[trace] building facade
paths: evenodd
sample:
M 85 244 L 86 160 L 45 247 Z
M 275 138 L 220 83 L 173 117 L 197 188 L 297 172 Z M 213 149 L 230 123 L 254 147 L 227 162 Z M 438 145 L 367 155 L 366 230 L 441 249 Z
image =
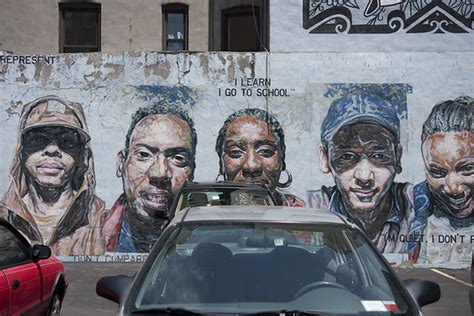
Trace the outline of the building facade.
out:
M 60 41 L 60 11 L 74 16 L 75 4 L 70 2 L 40 1 L 29 7 L 38 16 L 46 16 L 34 23 L 31 14 L 13 2 L 2 2 L 1 50 L 14 52 L 0 55 L 0 107 L 5 114 L 0 141 L 3 161 L 0 165 L 0 191 L 3 195 L 3 211 L 12 219 L 39 227 L 36 237 L 49 241 L 52 227 L 65 235 L 66 241 L 53 240 L 52 246 L 69 260 L 82 260 L 89 255 L 105 261 L 127 253 L 143 253 L 143 243 L 120 239 L 121 234 L 130 235 L 130 224 L 123 216 L 141 209 L 133 201 L 144 199 L 166 201 L 163 197 L 151 197 L 153 190 L 139 187 L 138 183 L 148 183 L 143 159 L 132 160 L 129 155 L 135 129 L 134 112 L 144 114 L 149 106 L 160 106 L 148 125 L 154 127 L 170 107 L 181 109 L 168 124 L 180 122 L 178 132 L 162 134 L 168 145 L 185 131 L 187 142 L 177 147 L 186 149 L 168 171 L 179 176 L 167 197 L 188 180 L 207 181 L 219 178 L 235 179 L 239 173 L 271 182 L 277 196 L 290 197 L 290 202 L 341 213 L 354 218 L 391 262 L 446 267 L 466 267 L 470 265 L 474 232 L 473 194 L 474 138 L 472 133 L 474 58 L 473 5 L 460 1 L 287 1 L 270 2 L 244 1 L 218 1 L 171 3 L 146 1 L 146 10 L 135 3 L 115 1 L 88 2 L 89 22 L 94 20 L 100 4 L 100 53 L 58 54 L 60 47 L 75 49 L 78 42 Z M 46 126 L 74 130 L 78 144 L 83 146 L 79 176 L 43 169 L 26 168 L 28 159 L 51 143 L 60 147 L 54 129 L 48 128 L 42 138 L 28 137 L 30 132 Z M 40 185 L 51 186 L 75 197 L 67 205 L 70 211 L 83 191 L 90 209 L 86 214 L 98 216 L 65 226 L 64 204 L 55 208 L 57 221 L 41 228 L 41 204 L 30 191 Z M 272 130 L 264 148 L 245 147 L 223 148 L 225 131 L 239 114 L 247 119 L 239 126 L 250 128 L 249 137 L 263 137 L 263 131 Z M 68 247 L 67 238 L 84 237 L 85 230 L 96 243 L 80 249 Z M 150 128 L 139 129 L 139 136 L 161 135 Z M 159 52 L 166 46 L 179 52 Z M 135 197 L 129 192 L 143 192 L 145 196 Z M 219 52 L 240 48 L 241 52 Z M 150 219 L 150 227 L 160 224 Z M 137 184 L 136 191 L 127 189 Z

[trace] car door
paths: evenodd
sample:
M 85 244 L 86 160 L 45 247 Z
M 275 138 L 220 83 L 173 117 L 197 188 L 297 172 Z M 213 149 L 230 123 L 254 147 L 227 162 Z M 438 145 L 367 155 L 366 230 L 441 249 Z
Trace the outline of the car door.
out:
M 10 302 L 10 291 L 7 279 L 3 271 L 1 269 L 0 272 L 0 315 L 8 315 L 9 306 Z
M 40 274 L 36 263 L 32 260 L 30 247 L 24 239 L 8 225 L 0 222 L 0 267 L 8 284 L 10 295 L 10 302 L 9 315 L 17 315 L 26 312 L 33 315 L 37 314 L 40 307 L 41 299 L 41 285 Z

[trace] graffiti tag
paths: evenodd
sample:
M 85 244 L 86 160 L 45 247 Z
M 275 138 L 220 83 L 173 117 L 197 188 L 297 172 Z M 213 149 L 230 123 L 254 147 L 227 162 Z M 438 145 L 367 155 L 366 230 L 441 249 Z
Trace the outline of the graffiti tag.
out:
M 54 64 L 55 60 L 58 57 L 54 56 L 30 55 L 0 55 L 0 62 L 2 62 L 8 64 L 35 64 L 43 62 L 50 64 Z

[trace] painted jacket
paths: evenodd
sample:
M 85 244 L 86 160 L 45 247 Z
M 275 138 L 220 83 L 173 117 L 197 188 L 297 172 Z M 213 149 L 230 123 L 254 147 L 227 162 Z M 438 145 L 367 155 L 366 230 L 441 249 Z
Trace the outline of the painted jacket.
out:
M 372 240 L 377 249 L 383 253 L 403 253 L 408 252 L 406 240 L 404 238 L 408 235 L 410 224 L 415 218 L 413 203 L 413 186 L 408 183 L 393 183 L 388 194 L 392 194 L 392 205 L 388 215 L 381 229 Z M 341 195 L 336 186 L 330 187 L 323 186 L 320 190 L 308 191 L 308 204 L 312 207 L 341 214 L 353 219 L 361 229 L 365 230 L 363 222 L 356 218 L 350 213 L 346 209 L 342 201 Z
M 54 228 L 48 243 L 54 255 L 70 256 L 75 255 L 102 255 L 104 251 L 104 246 L 100 228 L 105 214 L 105 203 L 95 195 L 95 180 L 93 159 L 89 143 L 86 143 L 84 152 L 85 158 L 84 169 L 84 176 L 78 185 L 78 189 L 74 192 L 74 199 L 71 203 Z M 10 222 L 33 244 L 45 244 L 46 242 L 33 215 L 34 209 L 29 208 L 23 199 L 29 192 L 26 176 L 20 161 L 21 143 L 21 137 L 29 111 L 28 105 L 26 105 L 20 119 L 19 132 L 15 154 L 9 175 L 10 181 L 8 187 L 1 203 L 0 215 Z M 76 110 L 75 114 L 86 130 L 87 127 L 82 110 Z
M 108 211 L 102 227 L 102 235 L 104 236 L 105 248 L 107 252 L 147 253 L 149 252 L 157 239 L 166 225 L 168 221 L 163 221 L 161 228 L 152 235 L 147 234 L 134 231 L 128 220 L 126 215 L 128 206 L 127 200 L 125 194 L 122 194 L 114 204 L 112 208 Z
M 446 212 L 435 203 L 426 181 L 418 184 L 414 187 L 415 199 L 416 220 L 410 224 L 410 234 L 422 234 L 424 238 L 420 251 L 420 262 L 445 266 L 449 266 L 452 261 L 460 264 L 464 267 L 470 266 L 472 258 L 472 247 L 471 236 L 474 236 L 474 216 L 462 219 L 456 218 Z
M 135 232 L 129 223 L 126 214 L 127 208 L 128 206 L 125 194 L 122 194 L 114 204 L 112 208 L 108 211 L 102 227 L 102 232 L 104 239 L 106 251 L 111 252 L 125 252 L 132 253 L 149 252 L 151 248 L 166 224 L 165 220 L 159 234 L 152 235 L 139 234 L 139 232 Z M 304 207 L 305 205 L 304 201 L 296 196 L 283 191 L 278 190 L 274 193 L 278 204 L 283 206 Z

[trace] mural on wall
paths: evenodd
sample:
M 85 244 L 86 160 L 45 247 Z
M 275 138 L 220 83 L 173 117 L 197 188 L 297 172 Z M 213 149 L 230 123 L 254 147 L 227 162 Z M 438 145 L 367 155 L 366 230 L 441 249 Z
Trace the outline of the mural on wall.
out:
M 438 263 L 452 261 L 470 263 L 474 233 L 474 136 L 473 131 L 474 99 L 468 96 L 462 96 L 452 100 L 443 101 L 435 105 L 429 116 L 424 123 L 421 137 L 422 141 L 422 155 L 425 167 L 426 181 L 415 185 L 415 205 L 418 219 L 412 223 L 411 229 L 413 234 L 419 234 L 427 239 L 421 246 L 420 260 L 430 263 Z M 416 249 L 417 245 L 412 245 Z
M 319 147 L 321 172 L 333 175 L 335 186 L 324 186 L 320 189 L 308 191 L 308 201 L 310 206 L 342 214 L 351 218 L 363 229 L 381 252 L 386 253 L 407 252 L 406 243 L 400 241 L 399 235 L 407 235 L 410 223 L 414 217 L 412 184 L 408 183 L 395 182 L 395 176 L 402 171 L 401 158 L 403 151 L 400 141 L 400 122 L 399 113 L 406 115 L 406 94 L 408 87 L 404 85 L 336 85 L 329 88 L 325 95 L 332 98 L 336 92 L 336 98 L 332 102 L 321 126 L 321 143 Z
M 291 173 L 286 169 L 285 156 L 286 150 L 284 132 L 278 120 L 264 109 L 249 108 L 235 112 L 228 117 L 219 131 L 215 149 L 219 157 L 219 173 L 225 180 L 236 181 L 254 181 L 266 184 L 273 193 L 278 205 L 301 207 L 305 206 L 303 199 L 282 190 L 291 186 L 292 178 Z M 279 182 L 282 172 L 286 173 L 287 179 L 283 182 Z
M 474 11 L 474 5 L 471 1 L 455 0 L 435 0 L 431 1 L 415 0 L 342 0 L 338 1 L 326 0 L 303 0 L 303 27 L 311 33 L 397 33 L 468 33 L 473 31 Z
M 69 255 L 80 254 L 100 255 L 104 252 L 100 228 L 101 219 L 104 213 L 104 202 L 95 196 L 95 181 L 93 157 L 89 142 L 90 138 L 84 114 L 81 105 L 55 96 L 44 96 L 24 106 L 20 119 L 16 150 L 9 176 L 10 182 L 2 203 L 4 216 L 32 242 L 49 245 L 55 254 Z
M 395 54 L 372 63 L 373 55 L 360 54 L 361 63 L 353 63 L 353 54 L 336 65 L 332 54 L 308 54 L 302 63 L 301 55 L 283 54 L 220 53 L 161 54 L 157 53 L 111 54 L 58 55 L 54 64 L 0 64 L 0 110 L 4 113 L 0 138 L 3 161 L 0 165 L 0 191 L 3 197 L 0 213 L 33 242 L 47 244 L 64 260 L 120 262 L 143 259 L 166 225 L 166 214 L 177 191 L 188 182 L 219 179 L 256 181 L 268 185 L 280 205 L 313 207 L 350 216 L 390 260 L 440 266 L 468 267 L 474 239 L 473 188 L 472 83 L 472 66 L 462 54 L 451 54 L 449 60 L 437 52 L 409 61 Z M 426 68 L 436 78 L 450 77 L 449 81 L 431 81 L 426 85 Z M 410 83 L 382 83 L 388 75 Z M 297 236 L 312 243 L 312 236 Z M 356 74 L 360 67 L 365 67 L 360 75 Z M 409 66 L 394 67 L 409 62 Z M 320 77 L 314 78 L 316 68 Z
M 187 182 L 193 180 L 197 137 L 193 122 L 186 111 L 174 105 L 173 99 L 168 103 L 156 103 L 150 106 L 141 108 L 133 115 L 132 121 L 126 136 L 124 149 L 118 153 L 116 175 L 122 178 L 124 192 L 113 205 L 106 218 L 103 231 L 106 250 L 112 252 L 142 253 L 150 251 L 154 243 L 166 225 L 168 211 L 178 190 Z

